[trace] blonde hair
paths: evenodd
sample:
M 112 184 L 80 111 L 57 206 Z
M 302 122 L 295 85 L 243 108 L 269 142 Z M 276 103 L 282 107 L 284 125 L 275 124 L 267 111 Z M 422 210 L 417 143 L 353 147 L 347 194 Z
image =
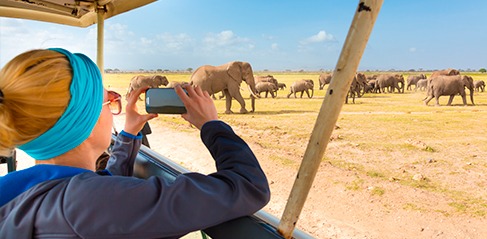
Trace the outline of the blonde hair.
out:
M 49 50 L 32 50 L 19 55 L 6 64 L 0 72 L 0 89 L 4 95 L 3 102 L 0 103 L 0 156 L 8 156 L 14 148 L 36 138 L 54 125 L 64 112 L 69 102 L 70 96 L 69 90 L 72 77 L 72 69 L 67 58 L 63 54 Z

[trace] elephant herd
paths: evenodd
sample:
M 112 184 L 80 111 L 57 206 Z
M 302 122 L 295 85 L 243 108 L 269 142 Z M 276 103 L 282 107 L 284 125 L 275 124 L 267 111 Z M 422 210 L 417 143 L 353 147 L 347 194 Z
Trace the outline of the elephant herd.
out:
M 266 99 L 269 93 L 273 98 L 277 96 L 278 89 L 283 89 L 287 86 L 283 83 L 279 83 L 272 75 L 262 76 L 255 76 L 251 66 L 248 62 L 234 61 L 218 66 L 205 65 L 196 69 L 190 77 L 189 82 L 169 82 L 167 77 L 158 75 L 152 76 L 136 76 L 131 79 L 127 94 L 136 89 L 142 87 L 146 87 L 157 88 L 161 86 L 172 87 L 178 84 L 188 84 L 201 87 L 205 91 L 214 96 L 217 92 L 224 92 L 220 98 L 226 97 L 226 114 L 232 113 L 231 108 L 233 98 L 241 105 L 240 113 L 247 113 L 246 105 L 241 93 L 241 83 L 245 82 L 250 93 L 251 105 L 251 112 L 255 112 L 255 99 L 261 97 L 259 94 L 265 92 Z M 301 92 L 301 98 L 305 91 L 310 99 L 313 95 L 313 90 L 314 84 L 313 80 L 309 79 L 302 82 L 299 81 L 294 83 L 289 87 L 291 91 L 288 97 L 293 93 Z M 308 93 L 311 89 L 311 95 Z
M 389 74 L 371 75 L 366 77 L 361 73 L 357 73 L 352 83 L 346 102 L 347 103 L 349 97 L 361 96 L 366 93 L 392 93 L 396 91 L 403 94 L 405 89 L 413 91 L 412 86 L 415 86 L 414 91 L 418 90 L 426 91 L 426 96 L 423 100 L 426 105 L 435 97 L 436 105 L 439 105 L 439 96 L 450 96 L 447 105 L 451 105 L 453 99 L 455 95 L 460 95 L 463 101 L 463 105 L 467 105 L 465 88 L 469 89 L 471 102 L 474 106 L 474 90 L 483 92 L 485 88 L 485 82 L 481 80 L 475 82 L 472 77 L 467 75 L 461 75 L 458 70 L 449 68 L 444 70 L 434 71 L 428 79 L 425 74 L 415 75 L 410 75 L 407 79 L 407 87 L 403 75 L 399 74 Z M 320 82 L 320 90 L 326 85 L 330 83 L 332 77 L 331 73 L 322 73 L 319 78 Z
M 158 75 L 148 76 L 136 76 L 131 79 L 127 94 L 140 87 L 147 87 L 156 88 L 161 86 L 174 87 L 179 84 L 188 84 L 200 87 L 211 95 L 222 92 L 221 98 L 226 97 L 226 114 L 233 113 L 230 107 L 234 98 L 241 106 L 240 113 L 247 113 L 246 105 L 241 92 L 241 83 L 245 82 L 249 91 L 251 102 L 251 112 L 255 112 L 255 99 L 261 97 L 260 93 L 265 93 L 266 98 L 270 95 L 274 99 L 277 95 L 277 91 L 286 89 L 286 84 L 280 82 L 271 75 L 261 76 L 254 75 L 251 65 L 247 62 L 234 61 L 218 66 L 205 65 L 196 69 L 192 74 L 188 82 L 169 82 L 167 77 Z M 402 74 L 392 74 L 366 75 L 362 73 L 356 73 L 346 98 L 346 104 L 351 97 L 354 104 L 356 97 L 361 97 L 366 93 L 404 93 L 405 88 L 413 92 L 412 86 L 415 86 L 414 90 L 426 91 L 426 96 L 423 100 L 426 105 L 435 97 L 436 105 L 440 105 L 438 100 L 440 96 L 451 96 L 448 102 L 450 106 L 455 95 L 460 94 L 463 100 L 463 104 L 467 105 L 465 88 L 470 89 L 470 100 L 474 106 L 473 91 L 485 91 L 485 81 L 473 81 L 472 76 L 461 75 L 459 71 L 454 69 L 447 69 L 440 71 L 435 71 L 428 79 L 425 74 L 411 75 L 407 78 L 407 84 Z M 301 79 L 292 83 L 289 87 L 288 99 L 292 94 L 296 98 L 299 92 L 301 99 L 304 93 L 311 99 L 314 93 L 314 81 L 310 79 Z M 332 73 L 321 73 L 318 78 L 320 91 L 332 81 Z

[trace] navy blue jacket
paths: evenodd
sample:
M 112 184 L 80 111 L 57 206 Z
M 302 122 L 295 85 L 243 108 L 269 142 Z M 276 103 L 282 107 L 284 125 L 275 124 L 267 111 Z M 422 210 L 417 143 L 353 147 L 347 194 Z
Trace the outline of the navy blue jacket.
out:
M 164 178 L 155 176 L 148 179 L 140 179 L 132 177 L 134 161 L 141 141 L 119 134 L 113 148 L 113 152 L 107 166 L 112 176 L 103 176 L 87 170 L 57 165 L 38 165 L 0 177 L 0 239 L 13 238 L 17 239 L 28 238 L 118 238 L 178 238 L 190 232 L 206 228 L 238 217 L 253 214 L 267 204 L 270 198 L 270 193 L 267 180 L 256 158 L 246 143 L 234 133 L 230 126 L 220 121 L 210 121 L 201 128 L 201 137 L 216 162 L 217 172 L 209 175 L 194 173 L 188 173 L 178 176 L 174 182 L 167 182 Z

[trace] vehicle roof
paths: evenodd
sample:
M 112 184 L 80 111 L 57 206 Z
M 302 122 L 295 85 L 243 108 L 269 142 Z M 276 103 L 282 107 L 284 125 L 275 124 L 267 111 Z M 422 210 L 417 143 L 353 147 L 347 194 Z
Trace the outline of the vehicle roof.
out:
M 120 14 L 156 1 L 157 0 L 0 0 L 0 17 L 7 17 L 25 19 L 55 23 L 79 27 L 87 27 L 97 23 L 97 16 L 96 9 L 105 9 L 104 20 L 116 15 Z

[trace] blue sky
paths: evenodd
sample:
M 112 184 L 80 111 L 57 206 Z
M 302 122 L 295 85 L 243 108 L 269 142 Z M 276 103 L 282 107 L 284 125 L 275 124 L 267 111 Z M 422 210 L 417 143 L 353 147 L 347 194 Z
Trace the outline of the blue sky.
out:
M 207 64 L 218 65 L 237 60 L 250 62 L 255 70 L 307 70 L 334 69 L 353 17 L 358 0 L 311 0 L 307 1 L 267 0 L 228 1 L 224 0 L 160 0 L 154 3 L 107 20 L 105 24 L 105 68 L 117 68 L 122 70 L 153 69 L 183 70 Z M 472 69 L 487 68 L 487 0 L 413 0 L 407 1 L 385 0 L 359 66 L 359 70 L 378 70 L 441 69 L 445 68 Z M 37 48 L 62 47 L 75 52 L 82 52 L 96 60 L 96 26 L 82 28 L 0 17 L 0 66 L 5 65 L 12 57 L 26 50 Z

